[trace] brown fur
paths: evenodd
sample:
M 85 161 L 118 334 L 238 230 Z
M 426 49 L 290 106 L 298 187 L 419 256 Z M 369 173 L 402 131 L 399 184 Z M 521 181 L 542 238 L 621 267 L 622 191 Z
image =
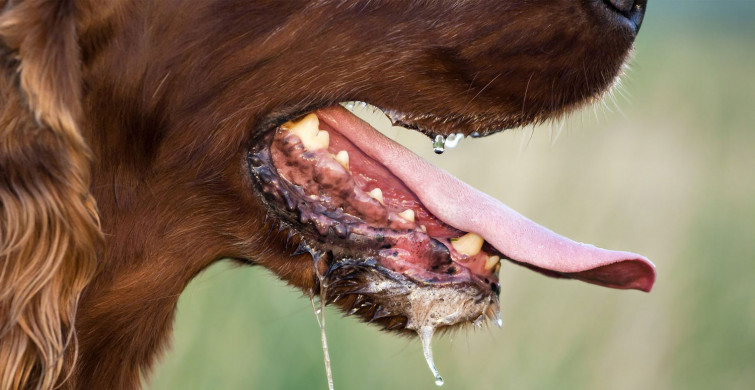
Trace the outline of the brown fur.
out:
M 179 294 L 193 277 L 218 259 L 229 258 L 265 266 L 293 285 L 306 289 L 314 285 L 311 262 L 306 256 L 287 257 L 291 250 L 251 190 L 244 157 L 253 135 L 276 119 L 346 100 L 360 100 L 403 113 L 399 121 L 427 133 L 491 132 L 548 118 L 599 96 L 616 79 L 634 36 L 602 20 L 591 0 L 365 1 L 148 1 L 0 0 L 0 331 L 0 388 L 24 388 L 134 389 L 166 343 Z M 98 204 L 105 244 L 100 233 L 94 198 Z

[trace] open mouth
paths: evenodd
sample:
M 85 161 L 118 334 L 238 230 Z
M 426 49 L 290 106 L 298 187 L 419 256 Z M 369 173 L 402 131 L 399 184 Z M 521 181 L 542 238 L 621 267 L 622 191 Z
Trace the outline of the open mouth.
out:
M 653 264 L 640 255 L 602 249 L 560 236 L 522 216 L 507 206 L 471 187 L 386 137 L 343 107 L 335 105 L 292 118 L 281 118 L 277 125 L 265 131 L 249 149 L 248 160 L 256 191 L 280 226 L 301 243 L 295 253 L 309 252 L 315 260 L 318 292 L 326 303 L 336 303 L 348 312 L 390 330 L 417 332 L 424 328 L 443 328 L 470 322 L 480 326 L 487 318 L 500 322 L 498 300 L 500 260 L 508 260 L 553 277 L 577 279 L 607 287 L 650 291 L 656 274 Z

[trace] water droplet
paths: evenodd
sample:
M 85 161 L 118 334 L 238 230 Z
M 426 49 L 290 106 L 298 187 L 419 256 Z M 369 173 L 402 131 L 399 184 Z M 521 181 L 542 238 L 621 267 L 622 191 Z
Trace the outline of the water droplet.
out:
M 445 138 L 441 135 L 437 135 L 434 140 L 433 143 L 433 149 L 436 154 L 442 154 L 444 151 Z
M 480 316 L 473 321 L 473 325 L 479 328 L 481 328 L 484 321 L 485 316 L 486 315 L 482 314 Z
M 495 321 L 494 321 L 496 325 L 501 329 L 503 324 L 500 312 L 500 307 L 496 305 L 494 309 Z
M 464 135 L 461 133 L 456 133 L 449 135 L 446 139 L 444 143 L 444 147 L 450 149 L 455 148 L 458 144 L 460 140 L 464 138 Z
M 435 378 L 435 383 L 437 386 L 441 386 L 444 384 L 444 380 L 440 375 L 434 363 L 431 343 L 433 334 L 434 332 L 434 328 L 430 326 L 423 326 L 418 332 L 420 338 L 422 342 L 424 356 L 429 367 L 431 371 Z

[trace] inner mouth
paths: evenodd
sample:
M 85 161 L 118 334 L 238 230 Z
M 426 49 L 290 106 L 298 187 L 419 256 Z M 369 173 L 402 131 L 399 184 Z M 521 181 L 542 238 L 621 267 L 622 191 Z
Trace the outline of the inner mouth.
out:
M 274 216 L 302 242 L 300 249 L 310 252 L 314 258 L 321 296 L 370 322 L 375 322 L 387 329 L 417 331 L 424 327 L 440 328 L 470 322 L 480 325 L 486 318 L 499 320 L 498 305 L 500 260 L 505 259 L 554 277 L 573 278 L 609 287 L 649 291 L 655 279 L 654 266 L 642 256 L 627 252 L 608 251 L 569 240 L 532 222 L 501 203 L 476 190 L 387 138 L 340 106 L 332 106 L 308 113 L 267 131 L 249 151 L 249 162 L 256 189 Z

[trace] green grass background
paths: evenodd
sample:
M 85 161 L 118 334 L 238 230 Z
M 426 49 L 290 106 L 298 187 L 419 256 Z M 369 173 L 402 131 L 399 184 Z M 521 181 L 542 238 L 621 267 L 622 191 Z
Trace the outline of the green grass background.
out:
M 478 142 L 465 141 L 439 159 L 430 153 L 430 141 L 405 132 L 393 131 L 401 142 L 423 150 L 428 158 L 538 222 L 572 238 L 605 247 L 640 252 L 657 264 L 659 276 L 653 293 L 611 290 L 578 282 L 549 279 L 509 263 L 503 266 L 501 301 L 504 326 L 463 331 L 435 340 L 436 362 L 450 389 L 755 389 L 755 101 L 755 1 L 652 0 L 631 67 L 614 99 L 572 115 L 569 120 L 541 127 L 512 131 Z M 263 269 L 218 264 L 192 282 L 181 297 L 171 350 L 162 357 L 146 387 L 155 389 L 327 389 L 317 326 L 308 299 Z M 386 334 L 328 308 L 327 327 L 336 389 L 432 389 L 436 387 L 423 359 L 419 342 Z

